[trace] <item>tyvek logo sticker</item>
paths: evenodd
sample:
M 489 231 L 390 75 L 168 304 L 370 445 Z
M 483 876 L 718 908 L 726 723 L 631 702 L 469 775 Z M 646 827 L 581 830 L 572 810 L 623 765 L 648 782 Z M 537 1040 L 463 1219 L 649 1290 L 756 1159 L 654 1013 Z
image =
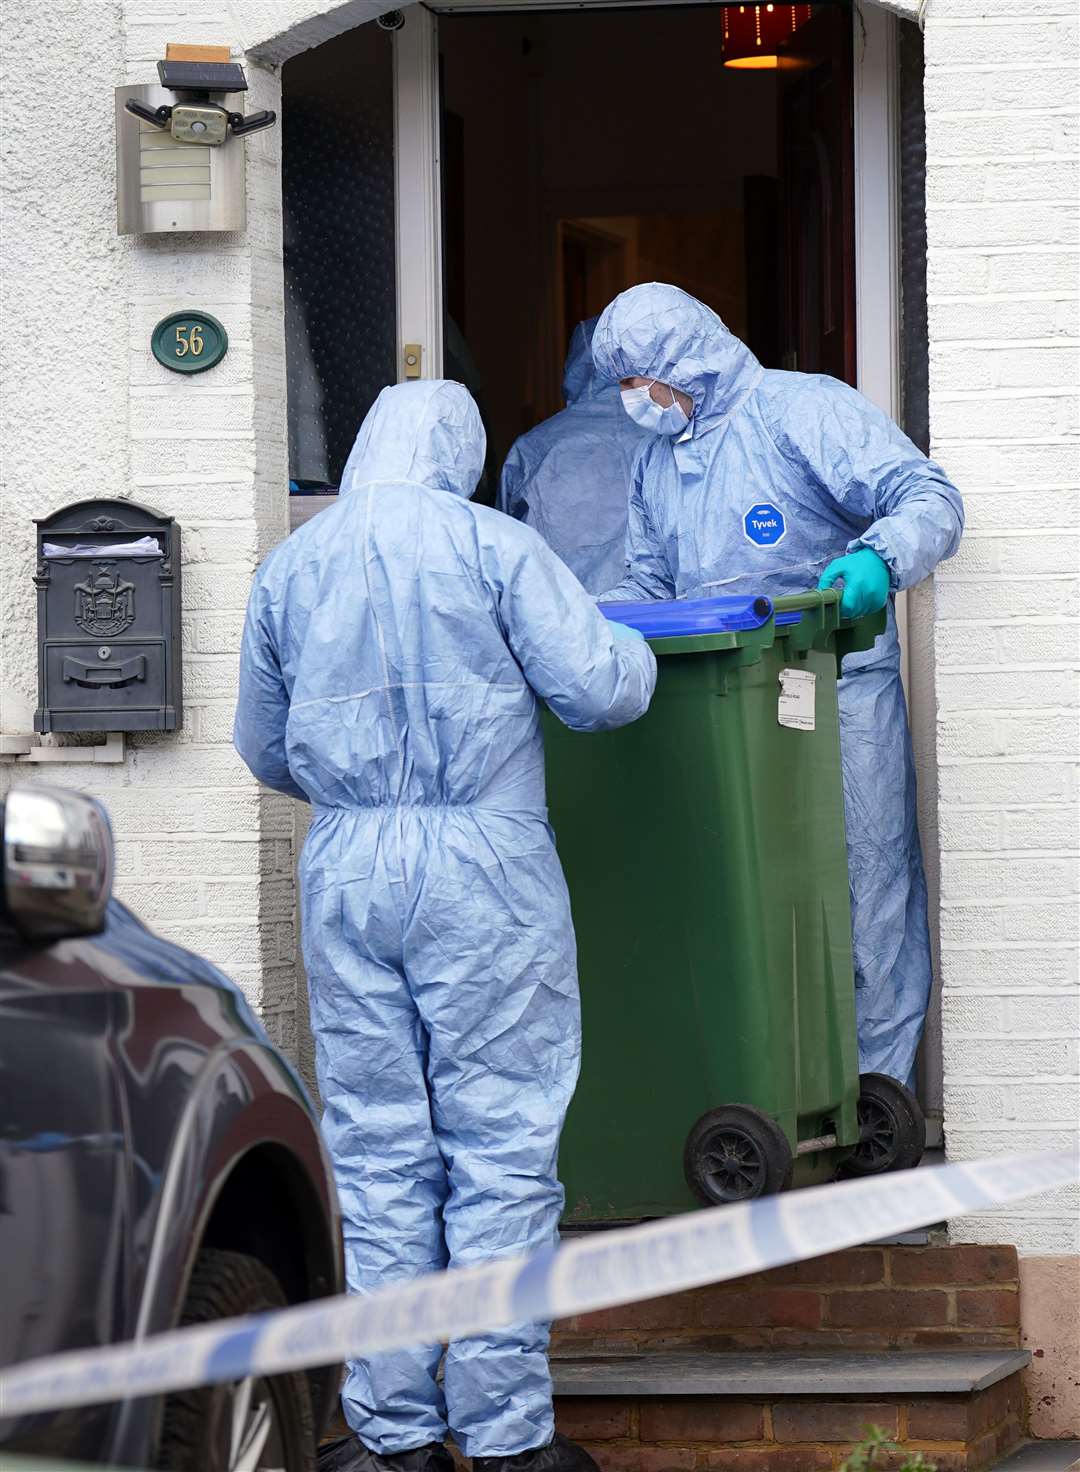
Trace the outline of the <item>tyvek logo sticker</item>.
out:
M 771 546 L 777 544 L 786 535 L 786 525 L 783 513 L 773 503 L 765 502 L 752 505 L 744 514 L 744 531 L 748 540 L 759 546 Z

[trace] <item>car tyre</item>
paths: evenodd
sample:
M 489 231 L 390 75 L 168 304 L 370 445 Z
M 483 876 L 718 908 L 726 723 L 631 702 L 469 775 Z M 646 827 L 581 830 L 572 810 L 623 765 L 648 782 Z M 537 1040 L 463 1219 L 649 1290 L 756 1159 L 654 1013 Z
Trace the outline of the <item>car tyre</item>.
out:
M 274 1467 L 289 1472 L 315 1472 L 314 1414 L 307 1374 L 297 1371 L 261 1379 L 252 1378 L 174 1392 L 164 1403 L 156 1466 L 169 1472 L 255 1472 Z M 179 1325 L 200 1325 L 235 1316 L 284 1308 L 288 1303 L 278 1281 L 262 1262 L 243 1253 L 205 1248 L 197 1255 Z

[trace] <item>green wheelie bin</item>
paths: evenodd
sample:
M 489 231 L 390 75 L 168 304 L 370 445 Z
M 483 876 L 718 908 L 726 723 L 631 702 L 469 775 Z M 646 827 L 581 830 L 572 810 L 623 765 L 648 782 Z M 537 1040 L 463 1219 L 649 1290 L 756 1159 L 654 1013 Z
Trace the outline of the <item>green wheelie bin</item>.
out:
M 583 1020 L 583 1065 L 559 1151 L 568 1225 L 655 1217 L 829 1179 L 858 1154 L 862 1173 L 918 1162 L 922 1124 L 907 1107 L 908 1091 L 883 1081 L 885 1125 L 860 1093 L 837 702 L 838 663 L 844 654 L 869 647 L 884 625 L 884 612 L 847 626 L 839 618 L 839 595 L 833 590 L 775 599 L 743 597 L 605 607 L 603 612 L 644 632 L 658 659 L 658 684 L 649 713 L 633 725 L 606 734 L 576 734 L 544 718 L 549 813 L 570 891 L 577 941 Z

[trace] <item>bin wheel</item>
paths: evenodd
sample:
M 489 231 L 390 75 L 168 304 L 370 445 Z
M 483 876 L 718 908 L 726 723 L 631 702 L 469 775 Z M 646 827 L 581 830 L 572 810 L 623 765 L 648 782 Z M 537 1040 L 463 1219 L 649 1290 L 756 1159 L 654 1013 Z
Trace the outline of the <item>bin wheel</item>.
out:
M 783 1190 L 790 1184 L 793 1165 L 792 1151 L 783 1130 L 771 1117 L 751 1106 L 731 1105 L 709 1111 L 698 1120 L 689 1133 L 684 1150 L 684 1172 L 689 1187 L 703 1204 L 712 1205 L 744 1201 Z
M 918 1101 L 910 1090 L 893 1078 L 879 1073 L 867 1073 L 860 1076 L 860 1092 L 857 1107 L 861 1141 L 844 1163 L 840 1173 L 846 1177 L 864 1177 L 916 1167 L 924 1154 L 926 1130 L 924 1114 Z

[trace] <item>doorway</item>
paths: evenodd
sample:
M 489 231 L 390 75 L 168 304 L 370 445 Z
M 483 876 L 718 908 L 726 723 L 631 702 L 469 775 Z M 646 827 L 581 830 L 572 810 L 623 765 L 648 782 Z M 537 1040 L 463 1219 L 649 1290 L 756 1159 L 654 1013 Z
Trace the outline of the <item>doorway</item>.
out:
M 619 8 L 462 10 L 450 0 L 439 14 L 413 3 L 386 30 L 377 22 L 347 33 L 286 63 L 283 74 L 285 259 L 291 477 L 297 490 L 336 488 L 357 426 L 383 384 L 414 375 L 456 377 L 474 392 L 489 432 L 489 455 L 479 499 L 492 501 L 502 461 L 517 436 L 560 408 L 563 362 L 572 327 L 637 281 L 668 280 L 710 304 L 767 366 L 795 366 L 856 381 L 852 12 L 845 0 L 826 0 L 784 43 L 776 69 L 740 70 L 723 65 L 721 5 L 629 5 Z

